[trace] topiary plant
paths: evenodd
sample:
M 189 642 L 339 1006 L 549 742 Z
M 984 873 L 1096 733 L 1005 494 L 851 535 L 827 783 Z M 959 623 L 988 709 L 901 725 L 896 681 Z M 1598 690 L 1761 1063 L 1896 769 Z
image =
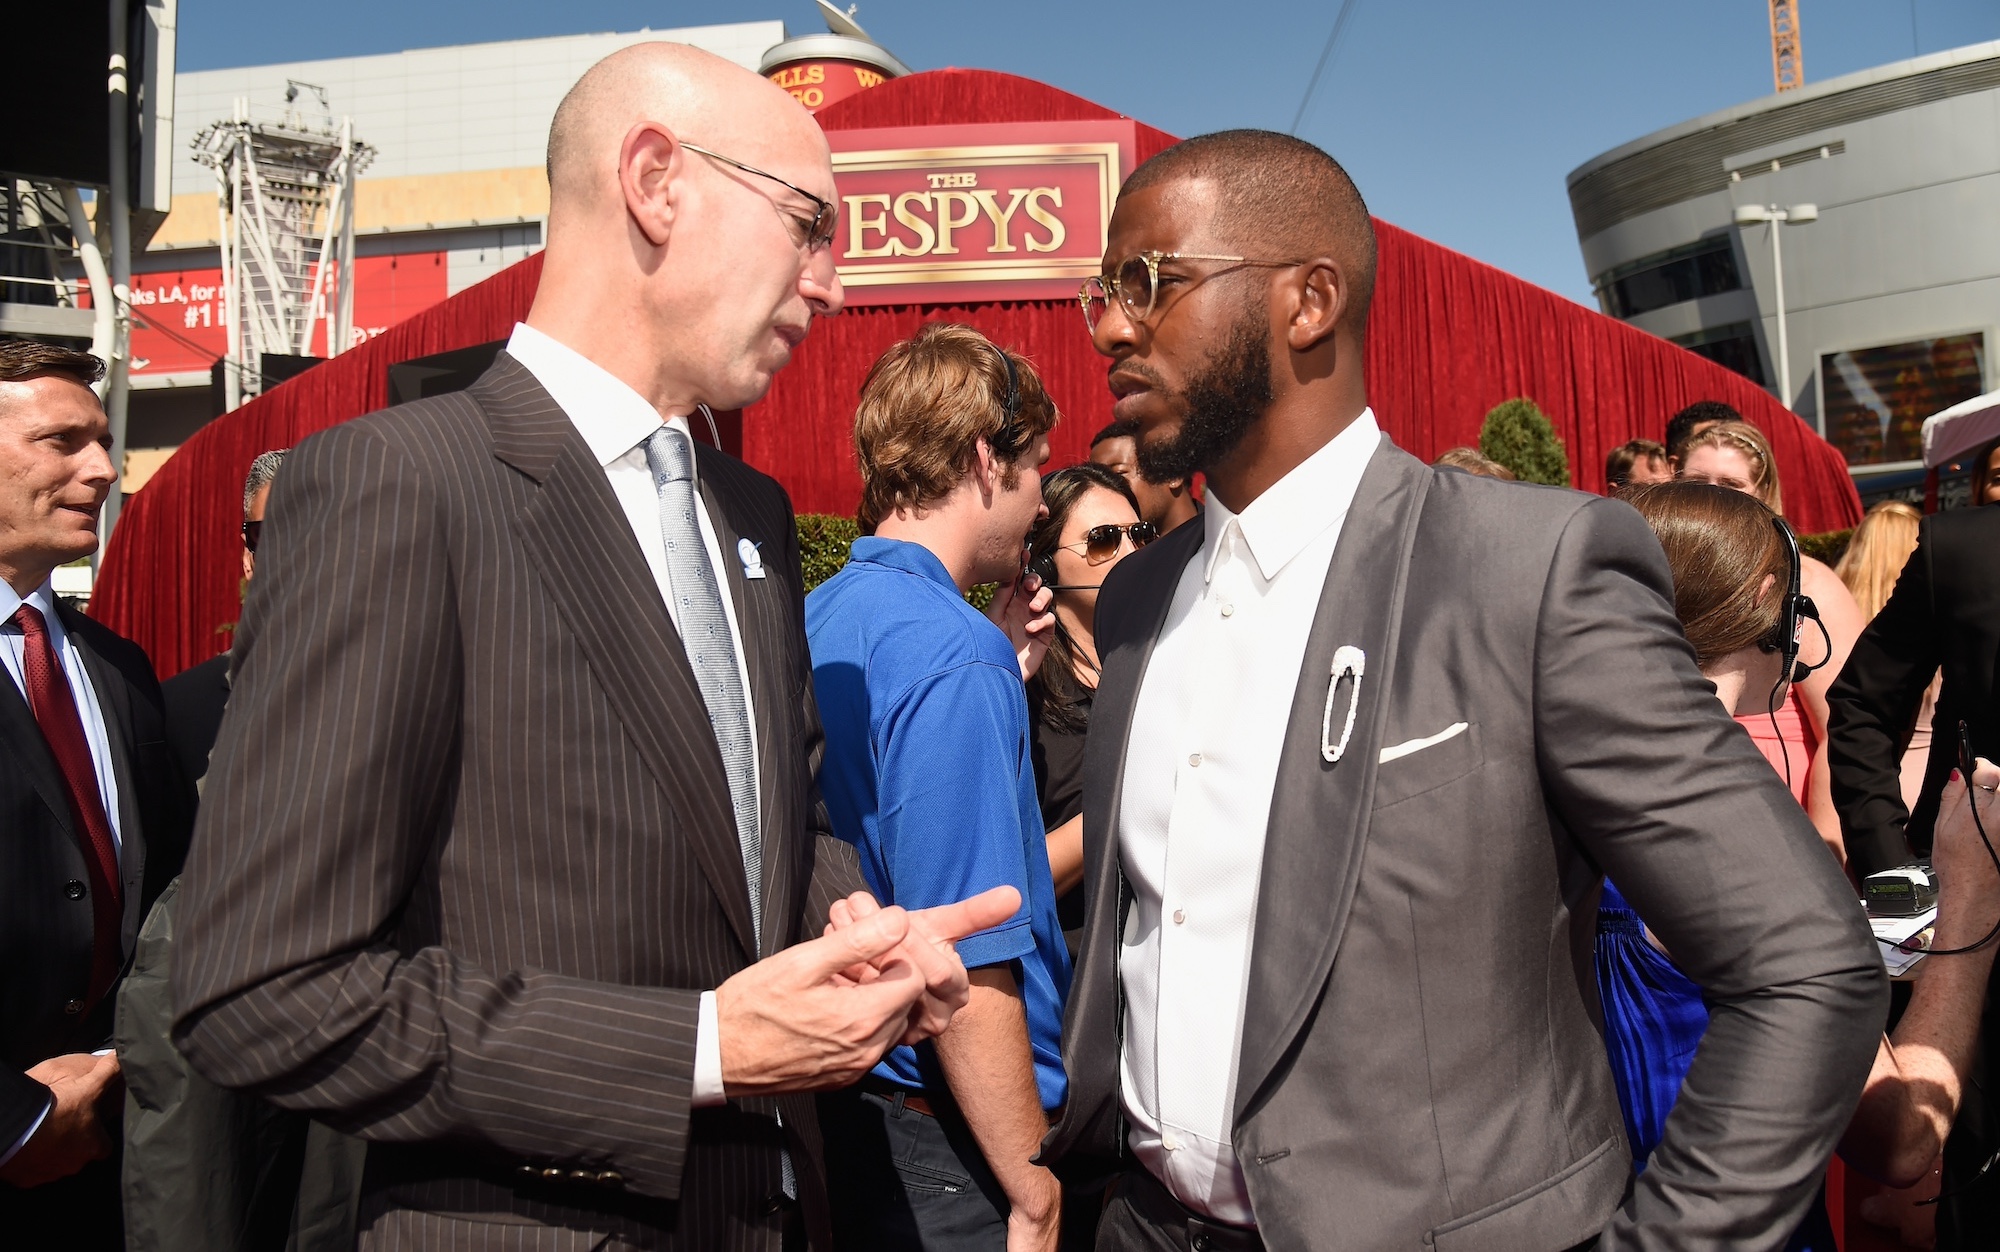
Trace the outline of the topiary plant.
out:
M 1482 425 L 1479 443 L 1480 454 L 1507 467 L 1522 481 L 1566 487 L 1572 483 L 1565 447 L 1548 418 L 1530 398 L 1517 397 L 1503 402 L 1488 412 Z
M 805 592 L 809 592 L 838 572 L 848 560 L 851 545 L 860 532 L 853 518 L 836 515 L 807 513 L 798 515 L 796 519 Z

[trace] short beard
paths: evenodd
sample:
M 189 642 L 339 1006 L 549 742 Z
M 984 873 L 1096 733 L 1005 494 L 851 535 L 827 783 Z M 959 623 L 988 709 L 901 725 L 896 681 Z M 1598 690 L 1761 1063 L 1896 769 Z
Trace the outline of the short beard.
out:
M 1261 318 L 1245 314 L 1218 351 L 1211 355 L 1183 389 L 1184 416 L 1176 434 L 1163 441 L 1136 440 L 1138 466 L 1144 478 L 1157 483 L 1189 478 L 1196 472 L 1210 470 L 1232 452 L 1272 402 L 1269 333 Z

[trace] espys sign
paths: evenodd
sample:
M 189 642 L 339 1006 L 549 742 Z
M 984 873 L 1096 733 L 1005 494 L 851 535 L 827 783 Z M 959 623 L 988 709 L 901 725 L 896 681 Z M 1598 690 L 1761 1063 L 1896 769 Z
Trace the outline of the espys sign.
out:
M 833 247 L 849 306 L 1073 298 L 1081 281 L 1098 272 L 1116 190 L 1132 166 L 1136 127 L 1130 121 L 1109 121 L 828 131 L 842 217 Z

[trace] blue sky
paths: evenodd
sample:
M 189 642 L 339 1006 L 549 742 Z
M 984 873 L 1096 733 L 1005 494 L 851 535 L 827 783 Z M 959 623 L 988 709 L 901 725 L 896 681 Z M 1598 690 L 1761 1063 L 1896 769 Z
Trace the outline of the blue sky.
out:
M 1546 0 L 1529 4 L 1438 0 L 1354 0 L 1355 8 L 1299 132 L 1347 164 L 1378 216 L 1578 300 L 1592 302 L 1564 191 L 1566 172 L 1593 155 L 1660 127 L 1771 92 L 1768 26 L 1763 0 Z M 916 69 L 974 65 L 1036 77 L 1182 136 L 1236 125 L 1289 129 L 1339 7 L 1338 0 L 1192 4 L 1189 0 L 1018 0 L 982 6 L 941 0 L 863 0 L 858 17 L 875 37 Z M 279 5 L 267 0 L 180 0 L 180 68 L 190 70 L 535 36 L 779 18 L 796 34 L 824 29 L 811 0 L 683 0 L 677 3 L 606 0 L 346 0 L 335 6 Z M 2000 0 L 1799 0 L 1808 82 L 1930 52 L 2000 37 Z

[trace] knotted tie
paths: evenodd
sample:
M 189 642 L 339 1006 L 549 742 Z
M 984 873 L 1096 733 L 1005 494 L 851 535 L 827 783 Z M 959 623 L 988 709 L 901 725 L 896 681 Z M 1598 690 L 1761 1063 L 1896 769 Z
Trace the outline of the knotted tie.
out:
M 646 440 L 645 451 L 659 499 L 660 519 L 676 619 L 686 656 L 699 685 L 726 771 L 752 909 L 753 933 L 761 954 L 761 840 L 754 770 L 755 745 L 751 737 L 745 690 L 715 571 L 708 557 L 697 521 L 692 446 L 686 434 L 665 425 Z
M 30 709 L 59 769 L 87 866 L 93 910 L 93 961 L 87 1005 L 94 1006 L 111 986 L 122 963 L 121 937 L 123 902 L 116 848 L 104 806 L 97 773 L 71 687 L 54 653 L 42 612 L 23 602 L 12 618 L 24 635 L 23 670 Z

